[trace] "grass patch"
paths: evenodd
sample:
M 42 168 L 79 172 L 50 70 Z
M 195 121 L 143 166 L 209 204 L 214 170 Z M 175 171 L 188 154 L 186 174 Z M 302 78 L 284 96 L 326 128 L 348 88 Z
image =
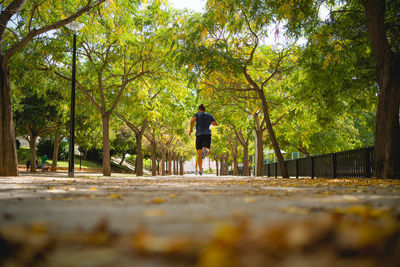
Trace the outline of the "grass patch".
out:
M 18 164 L 23 165 L 25 165 L 27 160 L 30 160 L 30 149 L 25 147 L 20 147 L 17 152 L 18 160 Z M 96 162 L 83 159 L 82 160 L 82 168 L 89 168 L 91 169 L 96 168 L 100 168 L 102 167 L 101 163 Z M 58 161 L 57 163 L 57 167 L 68 167 L 68 161 Z M 75 163 L 75 168 L 79 167 L 80 157 L 79 155 L 75 155 L 75 159 L 74 157 Z M 47 166 L 51 166 L 52 162 L 52 159 L 48 159 L 46 162 Z M 37 154 L 37 157 L 40 165 L 40 160 L 38 156 Z
M 102 165 L 99 163 L 82 159 L 82 168 L 91 168 L 89 169 L 98 168 L 102 168 Z M 57 167 L 68 167 L 68 161 L 58 161 L 57 163 Z M 80 166 L 79 161 L 80 163 L 80 159 L 79 156 L 75 155 L 74 162 L 75 169 L 76 168 Z M 47 161 L 47 163 L 50 167 L 52 163 L 52 162 L 51 158 L 50 160 Z
M 21 147 L 17 150 L 18 164 L 20 164 L 25 165 L 27 160 L 31 159 L 30 158 L 30 149 L 25 147 Z

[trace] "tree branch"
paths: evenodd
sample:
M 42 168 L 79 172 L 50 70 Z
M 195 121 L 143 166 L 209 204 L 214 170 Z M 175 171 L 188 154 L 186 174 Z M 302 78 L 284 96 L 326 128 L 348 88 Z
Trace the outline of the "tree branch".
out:
M 13 55 L 24 47 L 35 37 L 41 34 L 61 27 L 75 20 L 82 15 L 88 11 L 92 8 L 99 5 L 106 0 L 99 0 L 92 5 L 91 6 L 92 0 L 88 0 L 87 5 L 80 9 L 74 14 L 65 19 L 61 20 L 49 25 L 43 27 L 39 29 L 34 29 L 32 30 L 16 44 L 8 50 L 5 54 L 5 59 L 8 61 Z M 3 16 L 3 11 L 0 17 L 0 41 L 3 40 L 5 28 L 8 21 L 11 16 L 18 12 L 22 7 L 25 4 L 26 0 L 14 0 L 7 9 L 15 3 L 15 10 L 9 12 Z

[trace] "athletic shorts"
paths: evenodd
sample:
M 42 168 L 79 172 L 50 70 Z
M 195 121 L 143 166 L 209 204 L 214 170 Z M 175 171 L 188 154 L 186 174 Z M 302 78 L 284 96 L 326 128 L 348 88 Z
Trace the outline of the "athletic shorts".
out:
M 204 135 L 196 136 L 196 149 L 198 150 L 204 148 L 202 147 L 210 148 L 211 142 L 211 134 L 206 134 Z

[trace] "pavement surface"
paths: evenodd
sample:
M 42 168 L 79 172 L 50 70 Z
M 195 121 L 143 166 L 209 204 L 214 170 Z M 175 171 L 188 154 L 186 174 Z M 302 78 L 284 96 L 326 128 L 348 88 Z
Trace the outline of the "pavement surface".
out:
M 354 179 L 285 179 L 203 175 L 140 177 L 124 174 L 114 174 L 110 177 L 104 177 L 98 173 L 75 173 L 75 178 L 67 178 L 66 172 L 52 173 L 22 173 L 20 177 L 0 177 L 0 265 L 19 266 L 33 265 L 44 266 L 175 266 L 263 266 L 267 265 L 282 266 L 340 266 L 346 265 L 359 266 L 400 266 L 400 258 L 397 254 L 400 247 L 400 180 Z

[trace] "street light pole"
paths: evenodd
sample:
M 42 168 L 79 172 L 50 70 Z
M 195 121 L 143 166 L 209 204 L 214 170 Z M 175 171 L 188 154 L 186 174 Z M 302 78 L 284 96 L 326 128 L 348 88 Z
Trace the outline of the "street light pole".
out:
M 75 92 L 76 70 L 76 44 L 77 32 L 81 29 L 83 25 L 74 21 L 66 25 L 67 28 L 73 31 L 74 35 L 73 36 L 73 48 L 72 71 L 72 78 L 71 95 L 71 99 L 70 122 L 70 135 L 69 144 L 68 177 L 74 177 L 74 158 L 75 136 Z
M 72 71 L 72 77 L 71 96 L 71 100 L 70 121 L 70 131 L 69 154 L 68 159 L 69 157 L 68 168 L 68 177 L 74 177 L 74 157 L 75 135 L 75 92 L 76 70 L 76 33 L 74 33 L 73 38 L 73 50 Z

